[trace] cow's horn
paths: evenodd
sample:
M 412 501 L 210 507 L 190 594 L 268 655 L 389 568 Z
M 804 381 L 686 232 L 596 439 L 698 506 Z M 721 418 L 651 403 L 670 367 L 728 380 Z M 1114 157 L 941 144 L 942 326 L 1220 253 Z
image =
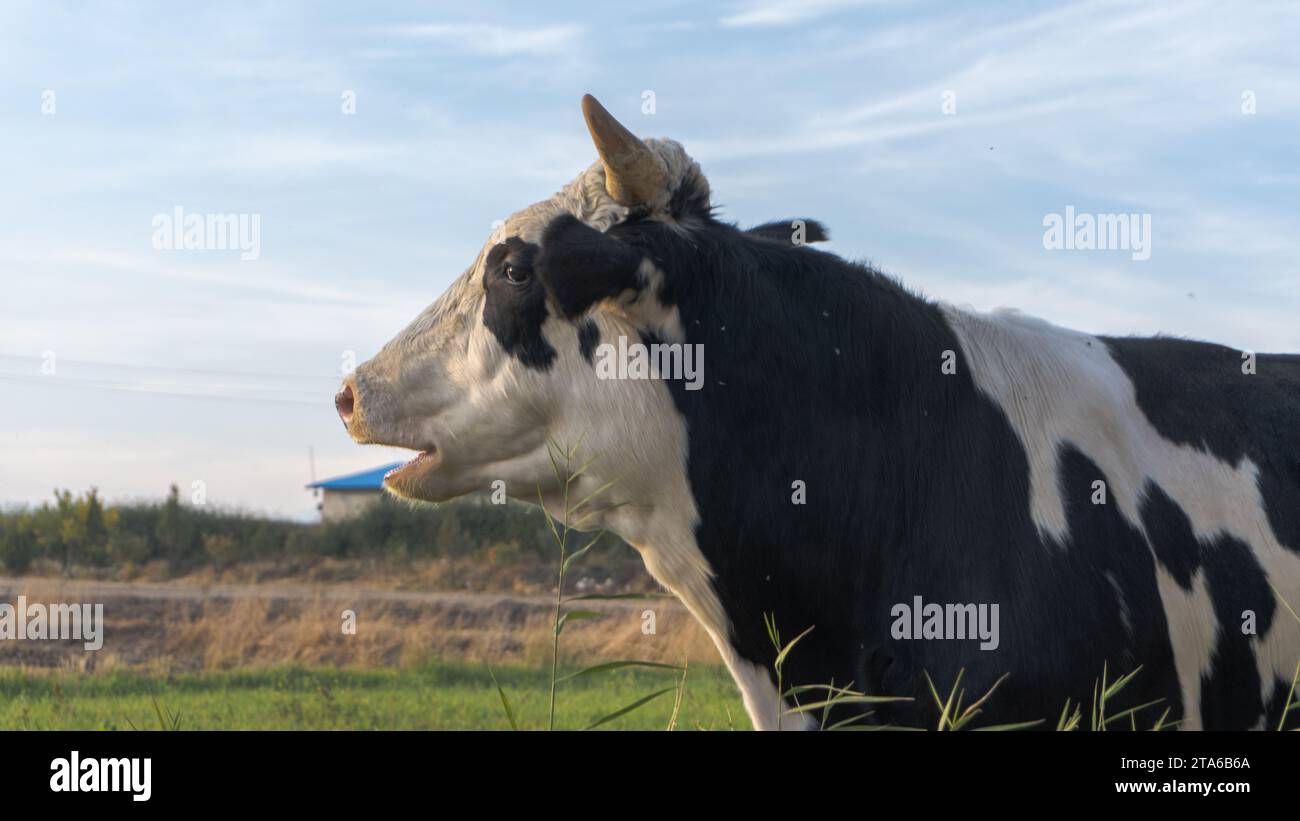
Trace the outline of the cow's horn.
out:
M 582 100 L 582 108 L 585 121 L 606 172 L 606 190 L 615 200 L 626 206 L 646 204 L 667 189 L 667 177 L 662 161 L 644 142 L 629 131 L 620 123 L 591 95 L 587 93 Z

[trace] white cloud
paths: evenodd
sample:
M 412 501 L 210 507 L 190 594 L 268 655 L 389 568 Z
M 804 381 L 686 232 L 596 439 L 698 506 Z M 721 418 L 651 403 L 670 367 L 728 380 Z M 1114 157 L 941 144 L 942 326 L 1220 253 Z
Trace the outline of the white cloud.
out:
M 406 155 L 411 147 L 409 143 L 397 140 L 359 139 L 339 139 L 318 134 L 274 132 L 235 135 L 204 145 L 201 151 L 191 151 L 195 168 L 236 170 L 242 172 L 268 172 L 279 173 L 305 171 L 316 172 L 373 167 L 378 164 L 387 164 Z
M 574 24 L 551 25 L 534 28 L 514 28 L 498 25 L 467 23 L 414 23 L 384 27 L 383 31 L 406 37 L 429 41 L 456 52 L 495 57 L 528 56 L 551 56 L 569 53 L 585 30 L 582 26 Z
M 870 30 L 873 41 L 914 42 L 920 30 L 943 55 L 934 61 L 940 72 L 902 81 L 859 82 L 854 72 L 873 73 L 861 63 L 880 56 L 856 47 L 826 50 L 795 76 L 816 76 L 836 105 L 814 110 L 784 130 L 722 139 L 721 150 L 731 157 L 836 149 L 888 140 L 904 142 L 900 150 L 933 151 L 933 142 L 909 142 L 912 138 L 952 129 L 971 130 L 1022 123 L 1015 136 L 1064 153 L 1082 139 L 1104 156 L 1120 141 L 1129 155 L 1163 146 L 1171 132 L 1239 119 L 1238 98 L 1244 88 L 1256 90 L 1275 114 L 1300 108 L 1289 71 L 1298 61 L 1260 62 L 1259 53 L 1286 53 L 1296 30 L 1278 5 L 1260 4 L 1231 15 L 1212 5 L 1194 2 L 1173 7 L 1139 7 L 1100 0 L 989 25 L 976 18 L 953 17 L 946 26 L 911 19 Z M 796 19 L 796 14 L 824 14 L 840 4 L 789 4 L 777 2 L 751 8 L 754 21 Z M 955 91 L 958 114 L 944 117 L 940 109 L 940 94 Z M 846 89 L 872 88 L 866 99 Z M 844 90 L 836 77 L 856 78 Z M 899 71 L 904 78 L 917 72 Z
M 737 13 L 720 18 L 721 25 L 728 27 L 747 27 L 788 25 L 818 19 L 849 7 L 865 4 L 869 0 L 759 0 L 747 4 Z

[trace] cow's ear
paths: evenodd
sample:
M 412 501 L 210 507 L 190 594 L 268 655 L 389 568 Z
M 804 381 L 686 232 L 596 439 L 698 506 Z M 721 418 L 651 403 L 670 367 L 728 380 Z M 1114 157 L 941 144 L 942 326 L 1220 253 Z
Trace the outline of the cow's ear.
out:
M 535 263 L 535 269 L 551 299 L 566 319 L 574 319 L 586 312 L 593 304 L 639 288 L 638 270 L 643 256 L 632 247 L 585 224 L 569 213 L 554 219 L 545 229 Z
M 810 243 L 824 242 L 829 240 L 829 232 L 819 221 L 810 219 L 793 219 L 787 220 L 773 221 L 749 228 L 744 233 L 795 245 Z

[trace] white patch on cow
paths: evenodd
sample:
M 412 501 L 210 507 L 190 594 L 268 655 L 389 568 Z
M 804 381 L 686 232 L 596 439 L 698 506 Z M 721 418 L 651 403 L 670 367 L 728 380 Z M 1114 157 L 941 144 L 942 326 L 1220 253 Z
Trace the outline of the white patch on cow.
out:
M 818 723 L 810 713 L 789 713 L 790 706 L 779 694 L 773 682 L 771 672 L 765 668 L 740 658 L 728 659 L 724 653 L 724 660 L 738 685 L 748 714 L 755 730 L 804 731 L 818 729 Z
M 622 537 L 640 552 L 649 574 L 678 597 L 708 633 L 737 684 L 755 729 L 774 729 L 785 708 L 769 671 L 740 657 L 728 640 L 731 625 L 713 586 L 714 573 L 694 538 L 699 515 L 687 476 L 687 433 L 685 420 L 675 406 L 666 385 L 658 380 L 597 380 L 585 360 L 560 359 L 555 377 L 571 381 L 572 395 L 583 398 L 561 416 L 554 437 L 559 443 L 582 441 L 581 452 L 596 459 L 569 493 L 578 500 L 608 484 L 595 507 L 612 509 L 577 522 L 582 528 L 606 528 Z M 604 339 L 634 332 L 634 327 L 619 315 L 603 312 L 590 315 Z M 781 729 L 807 728 L 812 720 L 802 714 L 781 718 Z M 548 493 L 543 500 L 552 514 L 563 515 L 563 496 Z
M 680 320 L 680 312 L 677 306 L 666 307 L 660 302 L 658 296 L 667 275 L 649 259 L 644 259 L 638 271 L 638 279 L 641 284 L 640 298 L 634 309 L 637 321 L 643 327 L 649 328 L 668 341 L 685 342 L 685 332 Z
M 1154 482 L 1188 515 L 1197 538 L 1209 542 L 1226 533 L 1248 545 L 1274 587 L 1291 603 L 1300 602 L 1300 557 L 1280 545 L 1269 523 L 1257 481 L 1257 466 L 1245 458 L 1233 466 L 1196 447 L 1174 443 L 1161 436 L 1138 406 L 1135 387 L 1100 339 L 1010 311 L 978 314 L 944 306 L 945 314 L 958 337 L 974 383 L 1002 409 L 1023 445 L 1029 465 L 1031 515 L 1041 532 L 1066 545 L 1068 529 L 1058 467 L 1061 445 L 1069 442 L 1098 466 L 1108 481 L 1110 497 L 1130 525 L 1145 533 L 1138 513 L 1147 481 Z M 1186 712 L 1184 727 L 1199 727 L 1200 676 L 1207 674 L 1218 630 L 1239 629 L 1238 623 L 1216 624 L 1202 572 L 1196 574 L 1191 592 L 1183 591 L 1157 561 L 1157 579 L 1167 619 Z M 1254 645 L 1265 701 L 1272 692 L 1274 678 L 1291 676 L 1300 650 L 1300 630 L 1280 604 L 1267 634 L 1260 635 Z
M 1180 729 L 1202 730 L 1202 717 L 1199 709 L 1202 677 L 1209 669 L 1218 632 L 1223 626 L 1217 624 L 1204 573 L 1199 570 L 1192 576 L 1191 591 L 1184 590 L 1170 573 L 1156 562 L 1156 581 L 1170 630 L 1170 640 L 1184 708 Z

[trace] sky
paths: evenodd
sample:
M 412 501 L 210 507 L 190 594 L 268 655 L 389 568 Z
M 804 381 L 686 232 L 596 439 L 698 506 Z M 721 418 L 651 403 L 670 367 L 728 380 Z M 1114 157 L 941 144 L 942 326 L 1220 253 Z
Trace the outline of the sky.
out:
M 41 2 L 0 4 L 0 506 L 42 503 L 58 488 L 97 489 L 112 501 L 159 498 L 173 482 L 187 495 L 200 487 L 208 504 L 306 520 L 315 512 L 306 481 L 329 477 L 405 458 L 403 452 L 351 443 L 331 404 L 346 363 L 368 359 L 471 263 L 495 221 L 558 190 L 596 158 L 580 116 L 579 97 L 590 91 L 637 134 L 678 139 L 705 169 L 723 218 L 745 224 L 808 216 L 829 226 L 832 251 L 874 265 L 928 296 L 981 310 L 1010 307 L 1092 333 L 1185 335 L 1258 351 L 1300 351 L 1300 12 L 1291 3 L 979 3 L 746 0 L 712 3 L 226 3 L 218 4 Z M 1074 214 L 1132 214 L 1149 220 L 1149 259 L 1130 249 L 1045 248 L 1046 218 Z M 257 246 L 169 250 L 157 226 L 179 208 L 183 214 L 237 214 L 257 223 Z

